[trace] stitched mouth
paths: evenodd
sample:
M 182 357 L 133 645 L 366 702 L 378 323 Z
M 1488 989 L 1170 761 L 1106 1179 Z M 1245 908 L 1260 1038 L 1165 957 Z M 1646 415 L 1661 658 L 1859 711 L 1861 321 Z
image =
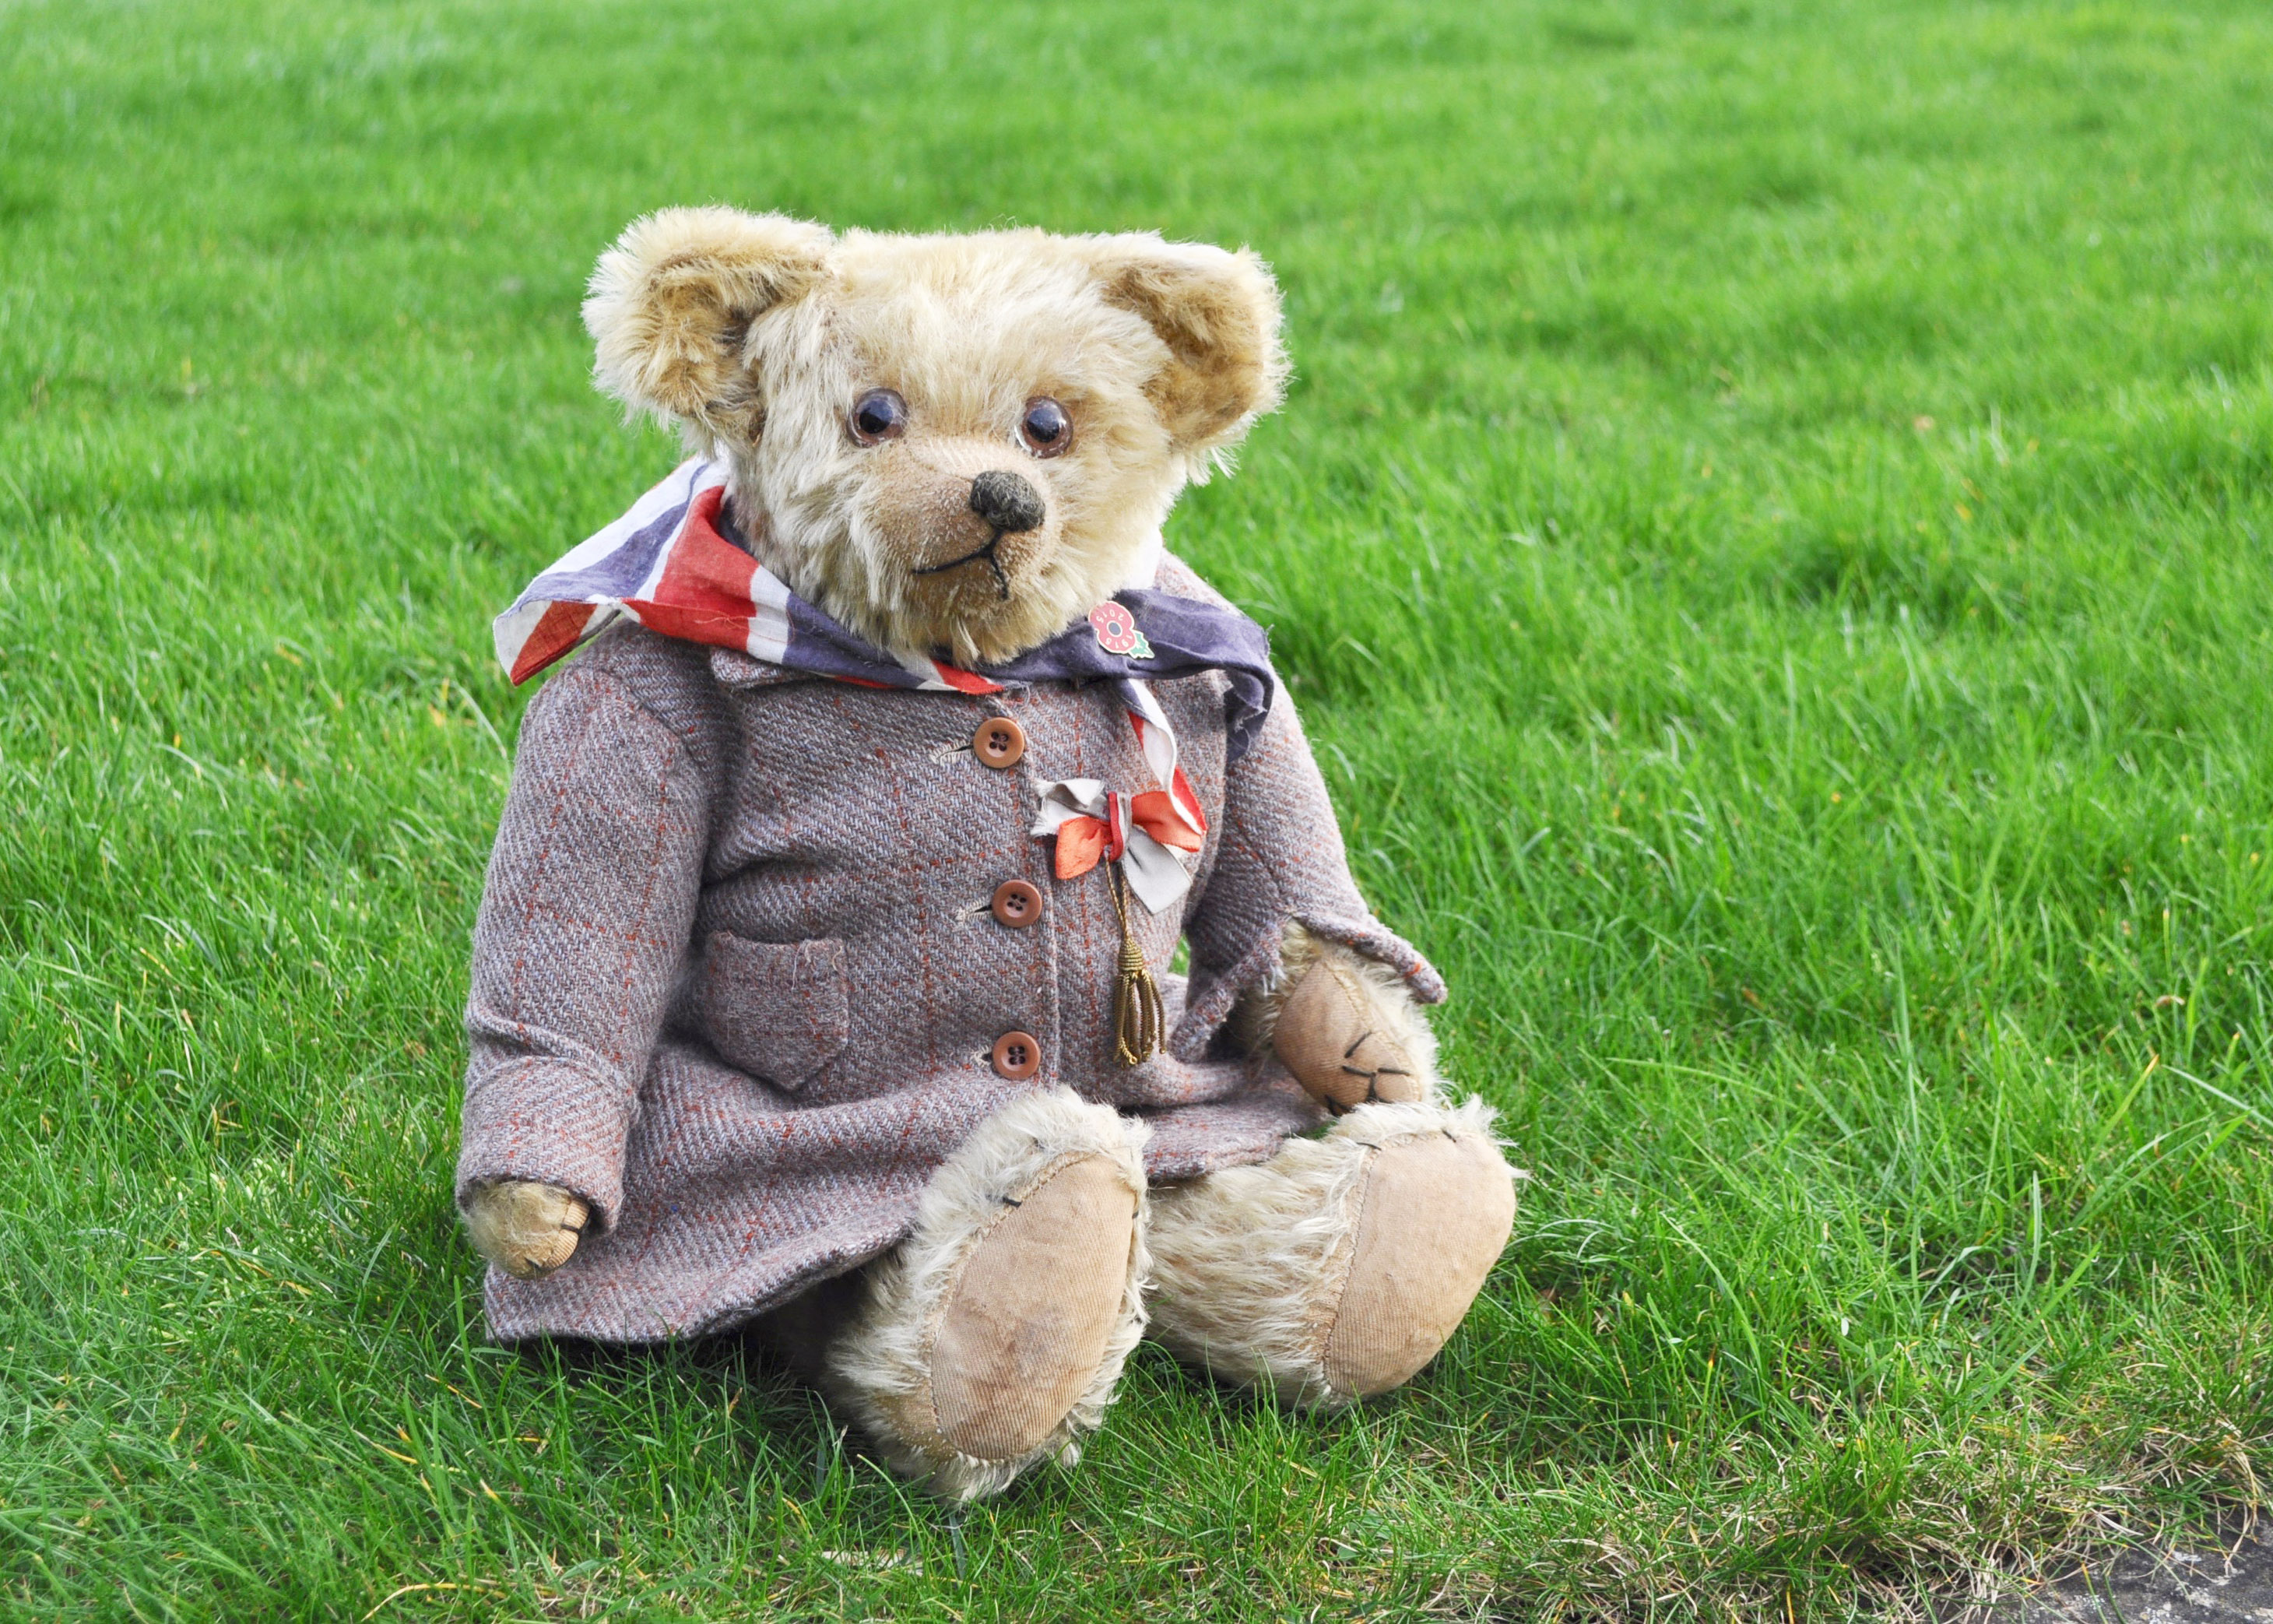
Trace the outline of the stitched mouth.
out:
M 1006 532 L 998 528 L 994 530 L 988 542 L 974 551 L 961 557 L 934 565 L 912 569 L 911 574 L 920 576 L 941 574 L 971 563 L 983 560 L 991 571 L 1001 600 L 1007 602 L 1009 598 L 1007 578 L 996 554 Z

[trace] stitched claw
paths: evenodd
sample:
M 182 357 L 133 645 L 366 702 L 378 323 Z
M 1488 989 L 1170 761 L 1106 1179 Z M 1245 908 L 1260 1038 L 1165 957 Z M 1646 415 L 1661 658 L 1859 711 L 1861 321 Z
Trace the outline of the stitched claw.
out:
M 1381 991 L 1327 959 L 1307 970 L 1281 1008 L 1273 1042 L 1279 1055 L 1312 1097 L 1339 1114 L 1362 1103 L 1399 1101 L 1424 1094 L 1427 1071 L 1408 1051 L 1408 1041 L 1372 1006 Z

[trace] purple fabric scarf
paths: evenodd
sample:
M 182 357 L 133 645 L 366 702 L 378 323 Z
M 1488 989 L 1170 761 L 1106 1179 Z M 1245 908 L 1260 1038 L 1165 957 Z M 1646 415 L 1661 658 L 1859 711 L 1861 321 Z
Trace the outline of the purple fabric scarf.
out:
M 934 659 L 901 663 L 796 595 L 724 532 L 724 470 L 698 459 L 678 469 L 622 516 L 540 574 L 494 624 L 497 655 L 513 681 L 520 683 L 559 660 L 624 615 L 663 635 L 740 650 L 783 667 L 872 686 L 980 693 L 1039 680 L 1114 681 L 1133 715 L 1158 714 L 1142 681 L 1221 669 L 1228 681 L 1226 712 L 1230 761 L 1242 756 L 1272 704 L 1274 680 L 1264 629 L 1235 609 L 1147 588 L 1123 590 L 1060 635 L 1002 664 L 971 673 Z

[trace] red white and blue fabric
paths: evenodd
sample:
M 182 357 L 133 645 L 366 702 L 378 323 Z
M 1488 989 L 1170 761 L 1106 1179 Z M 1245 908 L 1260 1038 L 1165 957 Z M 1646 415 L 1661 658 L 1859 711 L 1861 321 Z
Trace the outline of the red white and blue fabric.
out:
M 724 466 L 699 457 L 681 465 L 620 516 L 542 572 L 493 624 L 496 655 L 514 684 L 528 680 L 625 617 L 662 635 L 740 650 L 771 664 L 866 686 L 986 695 L 1041 680 L 1114 682 L 1156 786 L 1141 792 L 1118 792 L 1091 778 L 1042 782 L 1035 835 L 1055 838 L 1054 869 L 1060 878 L 1077 877 L 1102 858 L 1120 863 L 1131 891 L 1156 914 L 1182 897 L 1191 882 L 1178 853 L 1201 850 L 1206 819 L 1178 763 L 1174 733 L 1144 679 L 1224 671 L 1228 760 L 1242 756 L 1270 709 L 1274 683 L 1264 628 L 1228 606 L 1149 589 L 1127 589 L 1053 640 L 1002 664 L 972 672 L 934 658 L 895 659 L 794 593 L 731 537 Z

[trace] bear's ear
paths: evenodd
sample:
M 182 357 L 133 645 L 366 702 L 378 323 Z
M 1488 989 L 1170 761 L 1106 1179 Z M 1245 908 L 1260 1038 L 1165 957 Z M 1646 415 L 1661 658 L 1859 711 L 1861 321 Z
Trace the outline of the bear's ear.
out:
M 1266 265 L 1249 251 L 1232 252 L 1210 245 L 1168 243 L 1148 232 L 1078 239 L 1109 303 L 1143 317 L 1168 348 L 1172 360 L 1147 387 L 1178 449 L 1199 474 L 1212 457 L 1239 442 L 1253 421 L 1279 404 L 1288 367 L 1281 343 L 1279 293 Z
M 602 388 L 633 408 L 718 432 L 734 428 L 754 433 L 756 402 L 740 357 L 749 324 L 771 307 L 800 296 L 821 277 L 833 238 L 826 228 L 778 215 L 754 215 L 729 207 L 665 209 L 634 222 L 599 260 L 581 313 L 596 345 L 596 376 Z

